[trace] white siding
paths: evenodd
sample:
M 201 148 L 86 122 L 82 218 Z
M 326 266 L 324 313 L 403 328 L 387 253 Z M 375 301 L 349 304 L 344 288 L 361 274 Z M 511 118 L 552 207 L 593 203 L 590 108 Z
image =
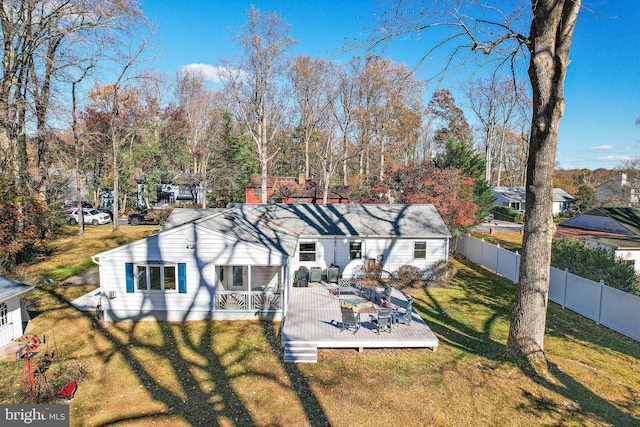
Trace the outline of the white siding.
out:
M 284 255 L 253 245 L 205 232 L 198 232 L 198 239 L 194 249 L 189 248 L 184 232 L 176 233 L 162 233 L 129 245 L 118 251 L 112 251 L 100 260 L 100 278 L 101 288 L 106 296 L 111 291 L 115 291 L 115 299 L 103 298 L 103 306 L 108 312 L 109 320 L 119 320 L 129 318 L 166 318 L 173 320 L 184 320 L 199 319 L 211 317 L 214 305 L 215 265 L 229 265 L 276 266 L 276 277 L 286 259 Z M 142 292 L 137 290 L 133 293 L 126 293 L 126 263 L 144 263 L 148 261 L 162 261 L 166 263 L 186 263 L 186 293 L 180 294 L 177 290 L 164 292 Z M 258 275 L 251 282 L 267 277 L 269 273 L 255 269 L 251 272 Z M 269 280 L 273 280 L 273 272 Z
M 616 257 L 625 260 L 634 262 L 635 271 L 640 274 L 640 250 L 616 250 L 615 253 Z
M 23 332 L 22 325 L 22 316 L 20 302 L 20 297 L 14 297 L 3 301 L 1 301 L 7 305 L 7 324 L 0 327 L 0 346 L 5 344 L 22 336 Z
M 299 254 L 294 255 L 294 269 L 298 270 L 299 266 L 312 267 L 321 267 L 325 273 L 328 266 L 334 264 L 339 266 L 342 277 L 350 277 L 356 267 L 361 266 L 365 259 L 376 259 L 380 254 L 383 258 L 383 270 L 393 273 L 402 265 L 413 265 L 423 270 L 428 270 L 436 262 L 443 259 L 447 259 L 447 239 L 411 239 L 353 238 L 305 239 L 301 238 L 300 243 L 316 242 L 316 262 L 299 262 Z M 414 243 L 415 241 L 426 242 L 427 250 L 426 259 L 413 259 Z M 349 255 L 349 243 L 355 241 L 362 242 L 362 258 L 350 260 Z

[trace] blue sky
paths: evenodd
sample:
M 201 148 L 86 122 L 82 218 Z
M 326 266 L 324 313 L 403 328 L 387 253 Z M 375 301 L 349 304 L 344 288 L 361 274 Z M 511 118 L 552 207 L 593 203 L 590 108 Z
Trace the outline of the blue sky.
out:
M 640 115 L 640 4 L 637 0 L 611 0 L 597 3 L 586 3 L 593 12 L 582 10 L 575 31 L 565 89 L 566 106 L 561 125 L 556 161 L 563 168 L 615 168 L 623 158 L 640 156 L 640 129 L 634 122 Z M 158 25 L 158 46 L 163 51 L 152 66 L 173 76 L 181 67 L 191 64 L 216 65 L 222 57 L 233 55 L 237 50 L 230 37 L 230 29 L 239 29 L 245 22 L 247 9 L 253 4 L 262 11 L 278 11 L 290 25 L 290 34 L 299 41 L 292 53 L 341 60 L 350 58 L 352 54 L 339 56 L 344 41 L 362 36 L 362 27 L 371 24 L 375 8 L 375 0 L 352 0 L 312 2 L 296 0 L 247 1 L 229 0 L 150 0 L 142 2 L 145 14 Z M 394 44 L 384 53 L 395 61 L 413 65 L 421 52 L 417 44 L 407 41 Z M 473 115 L 467 114 L 468 120 L 473 121 Z

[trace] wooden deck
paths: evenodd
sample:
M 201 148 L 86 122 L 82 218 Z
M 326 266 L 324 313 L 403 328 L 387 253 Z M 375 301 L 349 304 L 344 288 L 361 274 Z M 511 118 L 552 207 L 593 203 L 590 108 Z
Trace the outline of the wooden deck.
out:
M 314 288 L 293 288 L 282 330 L 282 345 L 285 349 L 285 361 L 304 362 L 315 362 L 317 358 L 317 348 L 352 348 L 362 350 L 366 348 L 430 348 L 434 350 L 438 347 L 438 339 L 414 309 L 411 325 L 394 324 L 391 333 L 384 332 L 379 335 L 372 329 L 369 314 L 361 313 L 362 326 L 356 333 L 346 330 L 341 332 L 341 318 L 339 298 L 331 294 L 330 289 L 319 287 Z M 406 300 L 401 292 L 394 289 L 391 297 L 394 304 L 406 307 Z

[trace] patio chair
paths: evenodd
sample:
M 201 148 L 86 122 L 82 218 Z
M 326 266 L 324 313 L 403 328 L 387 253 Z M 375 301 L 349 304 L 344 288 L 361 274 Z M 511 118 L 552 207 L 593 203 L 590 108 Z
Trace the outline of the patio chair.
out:
M 380 308 L 377 312 L 377 318 L 372 315 L 370 315 L 372 325 L 378 335 L 382 331 L 386 331 L 391 333 L 393 321 L 392 308 Z
M 385 298 L 389 301 L 391 300 L 391 296 L 393 288 L 390 284 L 386 283 L 385 282 L 384 289 L 384 294 Z
M 354 335 L 359 329 L 361 324 L 360 319 L 360 313 L 354 313 L 353 308 L 349 307 L 341 307 L 342 322 L 341 325 L 341 332 L 347 329 L 349 330 L 353 328 L 354 330 Z
M 407 325 L 411 324 L 412 316 L 412 310 L 413 298 L 409 296 L 407 302 L 407 306 L 404 308 L 399 308 L 396 312 L 396 317 L 395 319 L 396 323 L 401 323 Z

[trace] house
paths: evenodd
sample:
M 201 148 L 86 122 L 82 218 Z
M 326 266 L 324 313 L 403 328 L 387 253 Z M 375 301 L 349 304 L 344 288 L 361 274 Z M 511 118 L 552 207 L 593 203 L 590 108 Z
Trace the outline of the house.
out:
M 322 203 L 324 190 L 318 180 L 306 180 L 304 174 L 300 174 L 297 179 L 294 177 L 277 177 L 271 176 L 267 177 L 267 198 L 269 203 L 282 203 L 287 204 L 310 203 Z M 261 191 L 262 185 L 260 176 L 252 176 L 246 186 L 246 203 L 255 204 L 261 203 Z M 349 203 L 351 194 L 349 186 L 329 186 L 328 190 L 327 203 Z
M 497 198 L 495 205 L 500 206 L 508 206 L 524 213 L 525 209 L 526 193 L 525 187 L 510 187 L 497 186 L 492 187 L 494 194 Z M 563 190 L 559 188 L 553 188 L 553 202 L 552 209 L 553 215 L 557 215 L 561 213 L 567 213 L 572 205 L 575 201 L 573 197 Z
M 436 261 L 448 259 L 450 233 L 433 205 L 375 205 L 341 204 L 257 205 L 243 204 L 183 223 L 169 219 L 170 226 L 149 237 L 93 256 L 93 261 L 99 265 L 105 320 L 156 318 L 166 320 L 283 318 L 286 314 L 288 301 L 293 287 L 301 284 L 296 279 L 297 270 L 302 267 L 325 273 L 329 267 L 338 268 L 340 276 L 348 278 L 358 274 L 367 260 L 378 260 L 385 271 L 394 272 L 402 265 L 411 264 L 427 272 Z
M 617 257 L 634 263 L 636 271 L 640 273 L 640 209 L 634 208 L 610 208 L 603 207 L 593 209 L 557 225 L 557 234 L 581 239 L 593 246 L 602 247 L 614 252 Z
M 636 179 L 629 180 L 624 172 L 616 175 L 610 180 L 595 186 L 596 198 L 599 205 L 618 206 L 637 206 L 639 201 L 638 193 L 640 189 L 640 181 Z
M 23 322 L 28 320 L 27 316 L 22 315 L 23 309 L 20 297 L 33 289 L 33 287 L 17 281 L 4 277 L 0 276 L 0 347 L 22 336 L 24 331 L 23 326 Z
M 168 179 L 163 179 L 161 183 L 156 189 L 157 201 L 157 205 L 201 205 L 204 193 L 202 181 L 196 174 L 190 173 L 180 173 Z M 146 176 L 142 175 L 136 178 L 137 188 L 137 205 L 146 208 L 147 204 L 143 196 L 143 191 L 146 184 Z

